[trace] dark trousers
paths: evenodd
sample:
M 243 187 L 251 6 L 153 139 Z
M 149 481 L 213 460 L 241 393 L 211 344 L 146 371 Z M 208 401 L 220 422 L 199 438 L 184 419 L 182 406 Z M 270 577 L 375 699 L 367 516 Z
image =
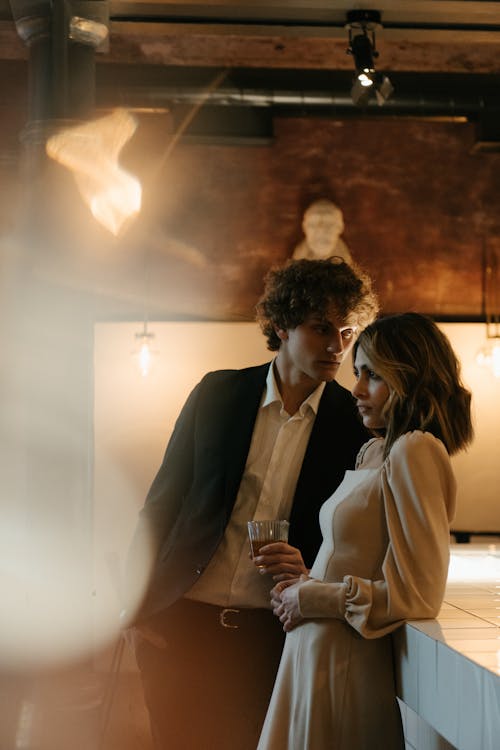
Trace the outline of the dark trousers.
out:
M 226 611 L 219 607 L 182 599 L 155 619 L 154 628 L 166 642 L 161 649 L 141 637 L 136 640 L 136 658 L 141 673 L 146 703 L 149 711 L 155 750 L 255 750 L 271 694 L 284 640 L 281 622 L 265 609 Z

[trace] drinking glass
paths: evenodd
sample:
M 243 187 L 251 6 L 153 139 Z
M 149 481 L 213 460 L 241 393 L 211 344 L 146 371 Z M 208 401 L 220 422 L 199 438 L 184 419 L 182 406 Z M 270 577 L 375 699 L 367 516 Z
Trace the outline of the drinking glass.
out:
M 247 522 L 252 559 L 254 559 L 259 553 L 260 548 L 268 544 L 280 541 L 288 542 L 289 521 L 285 520 L 254 520 Z

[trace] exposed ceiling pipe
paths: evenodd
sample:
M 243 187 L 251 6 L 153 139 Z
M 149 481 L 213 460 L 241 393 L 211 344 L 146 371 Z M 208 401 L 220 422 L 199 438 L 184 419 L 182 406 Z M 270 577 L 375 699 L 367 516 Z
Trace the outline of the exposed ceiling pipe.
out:
M 141 108 L 166 108 L 178 105 L 196 105 L 202 102 L 207 106 L 218 107 L 268 109 L 275 113 L 297 111 L 307 115 L 327 115 L 363 116 L 368 115 L 469 117 L 475 119 L 486 110 L 500 108 L 500 75 L 453 75 L 387 72 L 394 86 L 394 93 L 381 107 L 373 96 L 364 106 L 355 106 L 351 96 L 353 74 L 349 71 L 302 70 L 254 68 L 213 68 L 175 66 L 155 67 L 133 66 L 125 72 L 117 65 L 105 65 L 98 69 L 96 94 L 98 107 L 123 106 Z M 217 86 L 211 85 L 218 76 L 221 80 Z
M 9 0 L 17 32 L 28 48 L 29 85 L 28 90 L 28 120 L 20 136 L 23 147 L 23 174 L 25 182 L 23 219 L 28 228 L 37 227 L 47 224 L 49 236 L 53 230 L 46 218 L 49 214 L 46 204 L 51 202 L 53 191 L 46 188 L 47 170 L 46 140 L 60 127 L 89 118 L 95 112 L 95 50 L 107 35 L 109 14 L 106 0 Z
M 374 101 L 361 108 L 354 105 L 348 91 L 305 91 L 244 89 L 225 86 L 207 94 L 205 90 L 174 86 L 142 89 L 130 89 L 123 92 L 120 97 L 120 105 L 131 107 L 171 107 L 178 104 L 195 105 L 203 102 L 207 105 L 222 107 L 238 107 L 271 108 L 274 112 L 295 110 L 302 111 L 306 114 L 323 113 L 331 109 L 331 114 L 372 115 L 401 115 L 462 117 L 476 119 L 487 108 L 500 108 L 500 95 L 495 103 L 490 97 L 486 102 L 482 94 L 466 93 L 462 95 L 438 93 L 434 94 L 428 91 L 395 93 L 382 107 Z

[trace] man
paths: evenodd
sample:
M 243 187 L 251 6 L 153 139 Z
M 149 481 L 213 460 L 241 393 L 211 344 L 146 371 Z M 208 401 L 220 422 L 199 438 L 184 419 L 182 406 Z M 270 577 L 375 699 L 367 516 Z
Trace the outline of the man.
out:
M 278 353 L 272 363 L 250 368 L 208 373 L 193 390 L 179 416 L 162 464 L 143 507 L 129 560 L 129 581 L 135 574 L 142 544 L 152 539 L 155 563 L 149 586 L 136 620 L 135 645 L 157 750 L 255 750 L 271 691 L 283 641 L 282 627 L 270 611 L 269 592 L 276 581 L 307 572 L 322 540 L 317 516 L 322 503 L 332 494 L 368 436 L 359 420 L 350 393 L 334 382 L 340 363 L 353 344 L 356 332 L 374 319 L 378 306 L 368 278 L 341 260 L 294 260 L 267 275 L 265 292 L 256 309 L 270 350 Z M 269 544 L 253 562 L 248 553 L 247 520 L 281 518 L 290 520 L 289 542 Z

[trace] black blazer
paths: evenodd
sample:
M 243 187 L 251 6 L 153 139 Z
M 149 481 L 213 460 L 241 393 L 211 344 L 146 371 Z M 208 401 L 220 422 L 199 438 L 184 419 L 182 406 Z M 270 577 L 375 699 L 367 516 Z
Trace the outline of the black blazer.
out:
M 141 620 L 163 610 L 190 588 L 205 568 L 221 540 L 235 501 L 249 450 L 253 430 L 269 367 L 265 365 L 239 370 L 223 370 L 207 374 L 190 394 L 178 418 L 161 466 L 154 480 L 141 513 L 129 559 L 129 572 L 135 563 L 134 551 L 152 533 L 157 556 L 148 591 L 137 619 Z M 351 394 L 336 382 L 330 382 L 324 389 L 296 488 L 290 520 L 289 542 L 300 549 L 307 567 L 311 566 L 322 539 L 318 519 L 319 508 L 338 486 L 347 468 L 353 468 L 358 449 L 369 437 L 360 420 Z

